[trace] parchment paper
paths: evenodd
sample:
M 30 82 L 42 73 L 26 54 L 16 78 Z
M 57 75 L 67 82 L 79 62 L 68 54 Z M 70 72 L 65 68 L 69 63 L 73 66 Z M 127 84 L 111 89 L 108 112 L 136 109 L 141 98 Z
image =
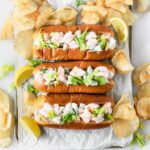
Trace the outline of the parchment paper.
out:
M 44 149 L 42 150 L 65 149 L 96 149 L 109 147 L 113 146 L 124 147 L 128 145 L 131 141 L 133 136 L 132 135 L 126 138 L 118 139 L 113 135 L 113 131 L 111 126 L 106 128 L 91 130 L 84 131 L 80 130 L 75 131 L 75 130 L 52 129 L 48 128 L 42 128 L 42 135 L 38 141 L 35 140 L 32 136 L 27 134 L 22 128 L 19 123 L 18 127 L 18 131 L 19 145 L 20 149 L 22 146 L 27 147 L 31 147 L 31 146 L 39 150 Z M 123 94 L 127 93 L 132 101 L 132 87 L 131 74 L 126 75 L 124 76 L 117 74 L 116 74 L 114 79 L 116 84 L 115 88 L 112 91 L 109 95 L 113 96 L 114 100 L 119 100 L 119 99 L 122 95 Z M 57 8 L 68 5 L 74 7 L 75 9 L 75 0 L 49 0 L 49 3 L 56 8 Z M 18 118 L 20 118 L 20 116 L 24 114 L 23 101 L 23 88 L 19 88 L 17 92 L 18 102 Z M 123 47 L 126 49 L 127 53 L 129 53 L 129 49 L 128 44 L 127 42 Z M 25 63 L 23 59 L 19 58 L 18 63 L 19 61 L 18 65 L 21 65 Z

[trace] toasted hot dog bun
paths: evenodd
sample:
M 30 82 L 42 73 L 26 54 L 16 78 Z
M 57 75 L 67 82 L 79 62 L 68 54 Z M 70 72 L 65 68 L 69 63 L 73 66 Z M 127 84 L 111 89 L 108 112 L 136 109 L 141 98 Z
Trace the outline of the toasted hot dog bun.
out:
M 35 58 L 39 58 L 45 60 L 100 60 L 112 57 L 114 53 L 114 49 L 110 49 L 98 52 L 85 51 L 81 51 L 79 48 L 75 49 L 71 49 L 63 50 L 63 48 L 51 49 L 52 48 L 44 49 L 38 49 L 35 47 L 33 48 L 34 53 L 33 57 Z M 73 33 L 78 30 L 81 30 L 83 33 L 87 28 L 88 30 L 89 31 L 93 31 L 97 33 L 98 34 L 108 33 L 112 36 L 114 37 L 114 35 L 113 31 L 109 28 L 104 26 L 98 25 L 81 25 L 79 26 L 49 26 L 36 31 L 35 35 L 36 37 L 39 32 L 43 33 L 60 32 L 65 32 L 72 31 Z
M 102 105 L 108 102 L 110 102 L 112 105 L 113 108 L 114 104 L 114 103 L 111 97 L 107 96 L 94 95 L 78 94 L 49 94 L 49 95 L 44 97 L 45 101 L 46 102 L 52 105 L 55 104 L 61 105 L 63 106 L 70 102 L 73 102 L 78 104 L 82 103 L 87 104 L 94 103 L 98 104 L 102 104 Z M 93 122 L 91 122 L 87 124 L 82 121 L 75 122 L 67 124 L 60 125 L 56 124 L 52 124 L 48 122 L 44 122 L 36 121 L 39 125 L 46 126 L 50 128 L 70 129 L 82 130 L 95 129 L 103 128 L 108 126 L 112 124 L 113 121 L 112 120 L 110 121 L 105 121 L 97 124 Z
M 109 83 L 108 83 L 104 85 L 93 86 L 79 85 L 72 85 L 60 84 L 55 86 L 53 85 L 44 85 L 37 83 L 39 82 L 34 82 L 34 87 L 40 91 L 44 92 L 57 93 L 87 93 L 96 94 L 109 92 L 114 86 L 114 82 L 113 80 L 109 80 Z M 71 69 L 75 66 L 79 67 L 83 69 L 87 69 L 90 65 L 93 68 L 95 68 L 99 66 L 106 66 L 110 71 L 115 72 L 113 66 L 105 63 L 100 62 L 86 61 L 77 61 L 75 62 L 55 62 L 47 63 L 40 65 L 35 68 L 34 73 L 35 74 L 38 70 L 46 68 L 58 68 L 59 66 L 63 67 L 67 67 Z

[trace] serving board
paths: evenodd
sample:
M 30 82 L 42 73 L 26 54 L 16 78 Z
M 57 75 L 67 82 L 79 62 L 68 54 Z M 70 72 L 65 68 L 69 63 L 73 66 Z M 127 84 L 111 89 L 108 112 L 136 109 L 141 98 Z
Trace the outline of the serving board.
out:
M 81 130 L 77 131 L 71 130 L 58 129 L 42 128 L 43 133 L 39 140 L 37 141 L 31 136 L 26 133 L 22 128 L 18 122 L 18 126 L 16 132 L 20 149 L 22 146 L 27 147 L 31 147 L 37 149 L 37 150 L 44 149 L 50 150 L 51 149 L 93 149 L 110 147 L 115 146 L 120 147 L 124 147 L 128 145 L 131 141 L 133 136 L 131 134 L 131 136 L 127 138 L 117 139 L 113 134 L 112 128 L 111 126 L 106 128 L 94 130 L 81 131 Z M 124 94 L 128 94 L 131 100 L 132 100 L 132 85 L 131 74 L 126 75 L 124 76 L 117 74 L 116 74 L 114 79 L 116 84 L 115 88 L 109 93 L 108 94 L 112 96 L 115 100 L 119 100 L 123 93 Z M 17 89 L 17 102 L 16 100 L 17 108 L 17 113 L 18 120 L 23 114 L 24 116 L 24 107 L 23 96 L 24 86 L 20 87 L 22 88 Z M 60 6 L 59 0 L 49 0 L 49 2 L 55 7 L 53 8 L 58 8 L 61 6 L 65 6 L 67 5 L 75 7 L 75 3 L 70 0 L 67 1 L 63 0 Z M 129 45 L 131 45 L 131 37 L 132 29 L 130 29 L 130 36 L 129 41 L 119 47 L 126 49 L 127 53 L 131 55 L 131 48 L 130 50 Z M 23 65 L 27 63 L 22 58 L 18 58 L 18 67 Z

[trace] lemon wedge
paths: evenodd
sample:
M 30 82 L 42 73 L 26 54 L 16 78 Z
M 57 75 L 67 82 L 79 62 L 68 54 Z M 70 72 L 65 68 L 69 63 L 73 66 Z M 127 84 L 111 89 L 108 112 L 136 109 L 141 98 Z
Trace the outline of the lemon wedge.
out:
M 26 132 L 32 135 L 37 139 L 40 137 L 41 133 L 40 127 L 38 125 L 33 119 L 27 116 L 23 116 L 20 118 L 20 122 L 22 126 Z
M 113 26 L 117 33 L 119 41 L 119 43 L 125 42 L 128 38 L 128 29 L 127 25 L 124 20 L 121 20 L 123 19 L 116 17 L 114 17 L 110 19 L 110 22 Z
M 16 86 L 16 87 L 20 87 L 21 85 L 22 84 L 28 79 L 32 76 L 33 71 L 33 67 L 30 65 L 26 65 L 22 67 L 16 72 L 14 80 L 14 82 Z

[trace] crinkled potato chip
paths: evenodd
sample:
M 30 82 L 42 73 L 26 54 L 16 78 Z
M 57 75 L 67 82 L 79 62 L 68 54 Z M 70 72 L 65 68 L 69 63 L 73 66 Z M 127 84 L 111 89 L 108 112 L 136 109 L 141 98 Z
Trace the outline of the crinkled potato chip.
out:
M 33 1 L 29 1 L 26 3 L 21 3 L 17 5 L 16 4 L 15 12 L 16 14 L 21 15 L 25 15 L 30 14 L 37 10 L 38 8 L 37 4 Z
M 39 9 L 40 14 L 41 13 L 48 9 L 51 9 L 53 13 L 54 10 L 50 4 L 49 5 L 48 1 L 43 1 Z
M 6 40 L 12 38 L 14 33 L 12 21 L 11 16 L 9 16 L 6 20 L 6 21 L 1 30 L 0 37 L 1 40 Z
M 150 63 L 146 63 L 136 68 L 134 72 L 133 78 L 136 85 L 140 85 L 150 80 Z
M 25 16 L 21 16 L 14 13 L 13 16 L 13 23 L 15 30 L 20 31 L 26 30 L 33 29 L 35 25 L 35 20 L 29 18 Z
M 129 58 L 124 50 L 120 50 L 116 51 L 116 52 L 112 59 L 112 62 L 115 67 L 120 74 L 127 74 L 134 70 L 134 68 L 131 64 Z
M 125 22 L 126 22 L 128 26 L 130 26 L 134 24 L 136 20 L 136 17 L 134 13 L 128 8 L 126 8 L 126 13 L 122 13 L 122 17 Z
M 52 9 L 50 8 L 48 9 L 47 9 L 39 15 L 36 23 L 36 28 L 40 28 L 46 26 L 48 22 L 48 21 L 53 15 L 54 14 Z
M 61 20 L 62 22 L 66 22 L 70 21 L 75 18 L 76 18 L 77 14 L 77 11 L 74 9 L 70 7 L 64 7 L 62 8 L 61 8 L 55 11 L 53 17 L 53 18 Z
M 115 119 L 112 125 L 115 136 L 119 138 L 127 137 L 134 133 L 138 128 L 139 124 L 139 118 L 137 117 L 133 120 L 128 121 L 130 120 L 116 119 Z
M 33 30 L 24 30 L 26 31 L 22 31 L 18 33 L 15 37 L 14 42 L 14 47 L 17 53 L 23 57 L 27 59 L 31 58 L 33 54 L 33 49 L 32 51 L 33 45 L 33 34 L 34 34 Z
M 150 119 L 150 97 L 144 97 L 139 100 L 138 101 L 136 105 L 136 109 L 138 114 L 142 119 L 147 119 L 145 120 Z
M 140 99 L 144 97 L 150 97 L 150 82 L 149 82 L 142 84 L 138 89 L 137 94 L 137 98 Z

